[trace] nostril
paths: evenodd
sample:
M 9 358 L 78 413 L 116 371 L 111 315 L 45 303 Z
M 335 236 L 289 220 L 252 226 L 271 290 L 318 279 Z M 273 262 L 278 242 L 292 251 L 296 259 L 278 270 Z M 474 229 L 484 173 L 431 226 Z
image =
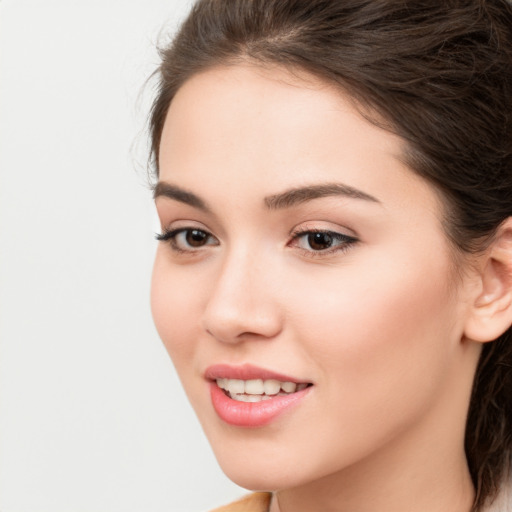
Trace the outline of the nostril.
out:
M 217 340 L 226 343 L 238 343 L 251 339 L 269 339 L 275 337 L 282 329 L 281 309 L 276 290 L 269 286 L 265 278 L 270 276 L 254 272 L 242 254 L 236 261 L 226 262 L 223 271 L 212 285 L 203 314 L 202 324 L 204 331 Z
M 282 319 L 279 313 L 279 308 L 274 304 L 270 303 L 258 305 L 248 303 L 239 305 L 239 307 L 222 308 L 219 303 L 210 305 L 205 312 L 203 320 L 203 328 L 206 333 L 217 340 L 226 343 L 238 343 L 250 340 L 262 340 L 271 339 L 278 335 L 282 329 Z

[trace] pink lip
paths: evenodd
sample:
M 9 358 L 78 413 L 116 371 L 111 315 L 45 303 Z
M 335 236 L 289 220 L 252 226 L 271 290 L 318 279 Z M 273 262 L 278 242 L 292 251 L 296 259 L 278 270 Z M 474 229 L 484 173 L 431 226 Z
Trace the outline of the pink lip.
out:
M 246 380 L 253 379 L 274 379 L 283 382 L 292 382 L 299 383 L 308 381 L 299 380 L 293 377 L 278 373 L 265 369 L 254 366 L 249 364 L 245 364 L 240 366 L 233 366 L 225 364 L 219 364 L 208 367 L 205 373 L 205 377 L 209 380 L 215 380 L 219 378 L 225 378 Z
M 219 378 L 226 378 L 247 380 L 252 379 L 274 379 L 284 382 L 292 382 L 301 383 L 297 379 L 249 365 L 235 367 L 227 365 L 215 365 L 206 370 L 205 377 L 210 380 L 210 394 L 213 406 L 218 416 L 225 422 L 231 425 L 241 427 L 263 427 L 291 408 L 299 404 L 304 397 L 310 392 L 311 386 L 299 391 L 283 396 L 276 396 L 268 400 L 257 402 L 242 402 L 231 399 L 214 381 Z

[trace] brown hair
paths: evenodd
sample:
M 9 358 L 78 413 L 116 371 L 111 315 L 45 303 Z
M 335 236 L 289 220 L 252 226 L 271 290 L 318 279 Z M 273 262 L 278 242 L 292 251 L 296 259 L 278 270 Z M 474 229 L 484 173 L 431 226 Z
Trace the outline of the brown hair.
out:
M 406 160 L 412 170 L 429 181 L 441 191 L 446 207 L 445 229 L 455 248 L 462 254 L 483 249 L 500 224 L 512 214 L 512 6 L 505 0 L 310 0 L 201 0 L 194 7 L 170 46 L 162 50 L 158 93 L 153 105 L 150 121 L 152 157 L 157 175 L 160 140 L 168 108 L 178 89 L 193 75 L 217 65 L 228 65 L 247 60 L 303 69 L 339 87 L 357 101 L 366 117 L 401 136 L 407 143 Z M 512 449 L 512 338 L 510 329 L 494 342 L 485 344 L 475 378 L 466 429 L 466 454 L 476 490 L 475 511 L 495 495 L 505 474 Z

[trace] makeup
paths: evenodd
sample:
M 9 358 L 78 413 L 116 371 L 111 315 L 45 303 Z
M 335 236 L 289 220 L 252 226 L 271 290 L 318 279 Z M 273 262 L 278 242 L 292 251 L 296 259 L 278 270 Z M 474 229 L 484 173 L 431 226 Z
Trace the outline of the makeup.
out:
M 210 382 L 210 395 L 213 407 L 220 418 L 230 425 L 242 427 L 261 427 L 267 425 L 283 413 L 301 402 L 310 391 L 312 384 L 284 375 L 250 365 L 239 366 L 215 365 L 207 369 L 205 376 Z

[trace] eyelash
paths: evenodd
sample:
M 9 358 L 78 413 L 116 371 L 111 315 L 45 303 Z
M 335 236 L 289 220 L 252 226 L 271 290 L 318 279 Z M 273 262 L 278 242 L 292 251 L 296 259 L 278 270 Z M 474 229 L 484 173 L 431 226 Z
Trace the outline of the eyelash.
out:
M 337 232 L 324 229 L 315 229 L 308 228 L 296 230 L 292 234 L 292 243 L 297 242 L 302 238 L 317 234 L 328 235 L 336 245 L 322 250 L 305 249 L 300 247 L 296 247 L 307 256 L 310 257 L 320 257 L 330 255 L 338 252 L 343 253 L 347 251 L 353 245 L 359 241 L 356 237 L 351 236 Z
M 156 234 L 155 238 L 159 241 L 168 242 L 171 247 L 171 249 L 177 253 L 184 254 L 191 253 L 197 250 L 193 248 L 187 249 L 182 249 L 178 244 L 176 240 L 177 236 L 183 233 L 190 233 L 194 231 L 205 234 L 209 238 L 214 239 L 213 235 L 207 231 L 199 228 L 184 227 L 171 230 L 167 230 L 160 234 Z M 205 244 L 208 245 L 213 245 L 211 244 Z
M 291 241 L 288 245 L 293 247 L 297 247 L 302 253 L 308 257 L 320 257 L 339 252 L 345 252 L 353 245 L 358 242 L 358 238 L 329 230 L 306 228 L 308 229 L 297 230 L 291 233 Z M 194 231 L 204 234 L 207 239 L 212 239 L 216 240 L 212 234 L 205 230 L 187 227 L 165 231 L 160 234 L 156 234 L 156 240 L 170 243 L 172 250 L 180 254 L 188 254 L 193 253 L 205 246 L 210 245 L 218 245 L 218 242 L 214 244 L 208 243 L 196 248 L 184 249 L 178 246 L 176 239 L 178 235 L 183 234 L 190 233 Z M 326 249 L 315 250 L 313 249 L 306 249 L 297 245 L 301 238 L 310 236 L 316 234 L 321 234 L 330 237 L 332 241 L 335 245 Z M 311 248 L 310 241 L 308 242 Z

